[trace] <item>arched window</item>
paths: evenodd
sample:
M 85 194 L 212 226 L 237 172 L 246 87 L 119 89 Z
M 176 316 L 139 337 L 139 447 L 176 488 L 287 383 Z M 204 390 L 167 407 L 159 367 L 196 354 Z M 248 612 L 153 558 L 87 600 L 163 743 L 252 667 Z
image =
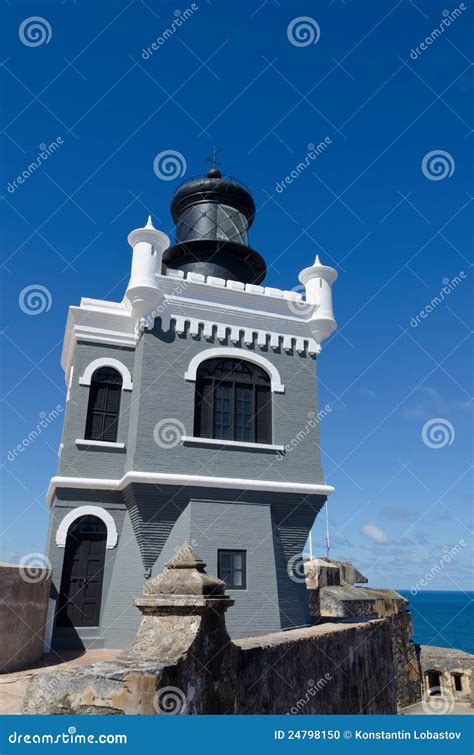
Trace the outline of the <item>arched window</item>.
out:
M 196 380 L 195 424 L 194 429 L 194 436 L 256 443 L 272 443 L 271 394 L 270 377 L 263 369 L 245 360 L 216 358 L 201 363 L 197 371 Z
M 91 380 L 86 425 L 85 438 L 91 440 L 116 442 L 117 438 L 122 382 L 122 377 L 118 371 L 110 367 L 102 367 L 93 373 Z

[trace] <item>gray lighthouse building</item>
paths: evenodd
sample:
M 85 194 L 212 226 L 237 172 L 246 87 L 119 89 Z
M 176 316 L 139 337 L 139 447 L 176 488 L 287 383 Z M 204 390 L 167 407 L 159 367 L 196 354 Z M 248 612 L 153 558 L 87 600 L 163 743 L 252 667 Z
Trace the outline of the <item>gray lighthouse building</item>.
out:
M 249 230 L 256 214 L 252 195 L 244 185 L 212 168 L 207 175 L 186 181 L 174 194 L 170 209 L 177 228 L 174 245 L 150 221 L 127 237 L 132 248 L 131 276 L 122 302 L 85 299 L 69 310 L 62 359 L 68 391 L 58 473 L 52 478 L 48 494 L 51 510 L 48 555 L 53 567 L 55 614 L 53 647 L 124 647 L 134 637 L 140 616 L 132 603 L 148 577 L 162 570 L 167 561 L 186 540 L 207 564 L 209 572 L 222 578 L 236 603 L 228 612 L 227 627 L 235 638 L 310 624 L 306 587 L 297 566 L 315 518 L 333 488 L 324 484 L 320 461 L 316 367 L 321 341 L 335 329 L 331 288 L 337 273 L 318 260 L 299 274 L 306 295 L 264 286 L 266 261 L 249 244 Z

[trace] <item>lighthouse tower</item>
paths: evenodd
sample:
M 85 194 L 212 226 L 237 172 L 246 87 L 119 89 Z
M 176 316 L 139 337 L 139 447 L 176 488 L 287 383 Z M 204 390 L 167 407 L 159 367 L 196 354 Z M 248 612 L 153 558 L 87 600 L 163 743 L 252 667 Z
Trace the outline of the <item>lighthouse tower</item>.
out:
M 137 631 L 137 615 L 132 603 L 146 579 L 160 570 L 186 540 L 224 582 L 236 603 L 229 612 L 228 629 L 235 638 L 310 624 L 306 587 L 301 578 L 301 555 L 315 518 L 333 488 L 325 484 L 320 462 L 316 367 L 322 341 L 336 328 L 332 307 L 332 286 L 338 274 L 318 260 L 299 274 L 307 295 L 265 286 L 266 261 L 250 244 L 249 233 L 257 212 L 249 188 L 214 167 L 205 175 L 187 180 L 175 191 L 170 210 L 177 229 L 174 244 L 149 221 L 128 235 L 132 253 L 130 278 L 122 302 L 82 299 L 80 305 L 70 307 L 62 357 L 68 392 L 58 474 L 52 478 L 48 495 L 51 511 L 48 553 L 52 564 L 56 613 L 53 641 L 54 647 L 126 646 Z

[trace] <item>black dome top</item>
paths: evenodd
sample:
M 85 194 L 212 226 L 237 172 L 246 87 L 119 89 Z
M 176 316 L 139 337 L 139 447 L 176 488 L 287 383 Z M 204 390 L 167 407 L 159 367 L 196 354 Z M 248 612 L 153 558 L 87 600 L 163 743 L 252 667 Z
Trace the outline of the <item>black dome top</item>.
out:
M 233 207 L 244 214 L 250 227 L 253 221 L 256 210 L 255 204 L 249 189 L 241 182 L 230 176 L 222 175 L 217 168 L 211 168 L 207 174 L 188 179 L 178 187 L 171 203 L 171 214 L 176 224 L 182 211 L 188 204 L 204 201 L 210 201 Z
M 176 226 L 176 243 L 167 249 L 163 257 L 164 264 L 170 268 L 249 283 L 260 283 L 265 276 L 266 266 L 262 256 L 248 245 L 248 230 L 253 222 L 256 211 L 255 203 L 249 189 L 243 183 L 232 177 L 223 175 L 214 165 L 206 174 L 187 179 L 177 189 L 171 203 L 171 213 Z

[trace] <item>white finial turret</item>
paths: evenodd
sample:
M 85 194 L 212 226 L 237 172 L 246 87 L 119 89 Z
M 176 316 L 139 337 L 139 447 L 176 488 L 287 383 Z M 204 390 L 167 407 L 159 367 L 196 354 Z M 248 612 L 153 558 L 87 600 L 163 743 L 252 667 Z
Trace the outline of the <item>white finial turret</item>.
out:
M 299 277 L 300 282 L 305 286 L 307 301 L 317 307 L 310 320 L 311 329 L 314 338 L 319 343 L 325 338 L 329 336 L 337 327 L 333 312 L 332 299 L 332 285 L 338 277 L 337 271 L 333 268 L 323 265 L 320 260 L 318 253 L 312 266 L 304 269 L 300 272 Z
M 156 308 L 160 296 L 160 292 L 156 276 L 161 274 L 163 253 L 168 248 L 170 241 L 167 235 L 155 229 L 150 215 L 145 226 L 134 230 L 128 235 L 128 241 L 133 250 L 132 257 L 131 277 L 125 295 L 132 306 L 138 328 L 141 329 L 147 319 L 147 315 Z

